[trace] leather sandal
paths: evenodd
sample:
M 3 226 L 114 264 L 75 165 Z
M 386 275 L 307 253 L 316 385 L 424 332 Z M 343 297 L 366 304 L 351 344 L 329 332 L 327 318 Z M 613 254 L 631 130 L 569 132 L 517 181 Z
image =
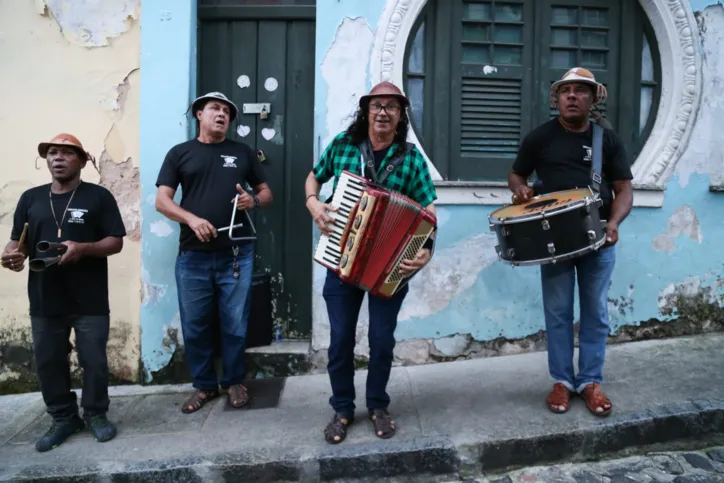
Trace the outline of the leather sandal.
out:
M 221 395 L 218 390 L 205 390 L 197 389 L 192 395 L 184 404 L 181 411 L 185 414 L 189 414 L 200 410 L 205 404 Z
M 391 418 L 388 411 L 385 409 L 375 409 L 369 411 L 369 417 L 373 423 L 375 434 L 378 438 L 386 439 L 390 438 L 394 435 L 396 428 L 395 423 Z
M 347 434 L 347 429 L 354 421 L 354 417 L 348 418 L 341 414 L 335 413 L 331 420 L 324 429 L 325 441 L 331 444 L 337 444 L 343 442 Z
M 591 383 L 584 387 L 584 388 L 580 395 L 585 401 L 588 408 L 594 415 L 601 417 L 608 416 L 612 410 L 612 404 L 608 397 L 601 391 L 599 383 Z M 602 409 L 602 411 L 597 411 L 598 407 Z M 605 408 L 606 404 L 610 407 Z
M 550 411 L 559 414 L 567 412 L 570 408 L 570 399 L 571 391 L 566 386 L 559 382 L 553 385 L 553 389 L 549 394 L 546 400 L 547 405 Z M 558 409 L 557 406 L 564 406 L 563 410 Z
M 235 408 L 240 408 L 248 404 L 250 399 L 247 390 L 244 386 L 240 384 L 230 386 L 227 390 L 228 396 L 228 401 L 231 406 Z

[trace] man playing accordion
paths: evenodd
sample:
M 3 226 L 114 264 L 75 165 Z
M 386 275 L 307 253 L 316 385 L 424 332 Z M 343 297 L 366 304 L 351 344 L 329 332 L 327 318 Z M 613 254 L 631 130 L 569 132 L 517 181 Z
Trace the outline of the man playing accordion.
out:
M 396 86 L 388 82 L 382 82 L 373 88 L 369 94 L 361 97 L 355 119 L 347 129 L 336 136 L 325 150 L 307 178 L 305 186 L 307 208 L 322 233 L 328 236 L 332 220 L 327 211 L 336 211 L 334 207 L 319 200 L 318 194 L 321 185 L 334 177 L 334 190 L 338 188 L 339 177 L 344 170 L 364 177 L 384 188 L 401 194 L 415 201 L 431 214 L 435 214 L 434 202 L 437 196 L 425 159 L 414 145 L 406 142 L 409 126 L 408 108 L 409 101 Z M 344 282 L 333 270 L 328 270 L 323 292 L 330 323 L 330 344 L 328 352 L 328 369 L 332 390 L 329 402 L 335 413 L 324 432 L 326 441 L 333 444 L 343 441 L 355 415 L 354 358 L 356 326 L 365 291 L 354 285 Z M 388 412 L 390 398 L 386 391 L 392 364 L 398 313 L 410 287 L 406 285 L 389 298 L 369 294 L 369 361 L 366 385 L 366 406 L 377 437 L 388 438 L 394 434 L 395 424 Z M 413 259 L 402 261 L 399 268 L 401 276 L 407 276 L 423 268 L 430 261 L 434 237 L 430 237 Z

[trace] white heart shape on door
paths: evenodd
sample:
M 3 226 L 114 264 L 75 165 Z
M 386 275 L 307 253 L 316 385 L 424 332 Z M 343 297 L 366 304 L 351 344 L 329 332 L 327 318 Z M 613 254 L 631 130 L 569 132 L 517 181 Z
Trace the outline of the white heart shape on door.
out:
M 241 125 L 237 128 L 237 131 L 238 135 L 242 137 L 246 137 L 250 132 L 250 128 L 249 126 Z
M 263 137 L 267 140 L 270 140 L 275 136 L 276 132 L 273 128 L 263 128 L 261 132 Z

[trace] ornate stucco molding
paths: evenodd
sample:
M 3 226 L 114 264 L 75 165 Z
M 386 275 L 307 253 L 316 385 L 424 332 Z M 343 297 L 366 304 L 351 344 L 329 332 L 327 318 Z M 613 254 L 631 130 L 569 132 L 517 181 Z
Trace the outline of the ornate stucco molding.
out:
M 634 181 L 635 186 L 663 189 L 675 165 L 684 152 L 693 126 L 701 97 L 701 61 L 696 49 L 699 43 L 697 24 L 688 0 L 639 0 L 653 27 L 660 53 L 661 77 L 661 96 L 654 126 L 646 143 L 633 165 Z M 371 59 L 371 80 L 373 84 L 387 79 L 403 88 L 404 51 L 413 25 L 428 0 L 388 0 L 378 23 Z M 410 140 L 418 146 L 429 161 L 415 134 L 411 131 Z M 430 164 L 434 179 L 442 179 L 436 169 Z

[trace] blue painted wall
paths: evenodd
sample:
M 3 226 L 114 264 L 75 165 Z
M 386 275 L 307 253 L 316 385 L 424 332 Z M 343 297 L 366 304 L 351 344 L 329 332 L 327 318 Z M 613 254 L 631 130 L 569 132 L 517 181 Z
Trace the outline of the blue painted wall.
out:
M 724 113 L 710 91 L 703 99 L 702 110 L 710 114 L 695 126 L 691 139 L 697 150 L 683 155 L 677 170 L 687 172 L 685 179 L 675 176 L 669 179 L 663 208 L 635 208 L 621 228 L 621 238 L 617 248 L 617 266 L 610 291 L 611 329 L 613 334 L 623 325 L 637 325 L 652 318 L 664 320 L 668 317 L 659 308 L 660 298 L 689 277 L 700 277 L 688 281 L 696 292 L 717 281 L 723 271 L 714 246 L 722 230 L 721 211 L 724 206 L 724 195 L 709 193 L 711 161 L 696 159 L 701 156 L 721 159 L 721 152 L 700 148 L 712 139 L 707 124 L 712 118 L 724 122 Z M 475 277 L 473 285 L 452 294 L 450 301 L 441 309 L 434 308 L 421 315 L 419 310 L 409 310 L 414 315 L 405 317 L 404 305 L 396 335 L 398 339 L 433 339 L 456 334 L 469 334 L 478 340 L 526 337 L 544 328 L 540 287 L 540 268 L 513 268 L 498 261 L 485 266 Z M 487 217 L 497 206 L 439 206 L 440 227 L 436 258 L 456 251 L 466 241 L 483 236 L 494 237 L 488 230 Z M 317 64 L 340 40 L 336 36 L 344 20 L 363 15 L 374 32 L 387 1 L 383 0 L 341 2 L 322 0 L 318 2 L 317 33 Z M 700 243 L 683 234 L 673 239 L 674 252 L 657 251 L 652 243 L 656 237 L 667 232 L 672 215 L 681 206 L 687 206 L 696 216 L 704 238 Z M 327 126 L 327 95 L 330 87 L 318 68 L 315 96 L 317 137 L 324 139 L 330 130 L 338 132 L 341 126 Z M 324 321 L 324 303 L 321 296 L 324 272 L 315 266 L 315 348 L 326 348 L 328 328 Z M 414 289 L 420 292 L 409 297 L 405 304 L 425 304 L 426 299 L 445 289 L 413 283 Z M 703 38 L 707 56 L 720 55 L 720 36 L 711 34 Z M 720 32 L 724 27 L 714 16 L 708 20 L 708 28 Z M 717 2 L 693 0 L 692 5 L 696 12 Z M 705 76 L 723 81 L 722 74 L 710 66 Z M 363 309 L 360 320 L 367 318 Z M 372 74 L 367 65 L 367 79 Z M 465 264 L 463 256 L 458 263 Z
M 623 325 L 636 325 L 651 318 L 668 319 L 659 312 L 659 296 L 670 285 L 684 281 L 689 277 L 701 277 L 701 287 L 713 287 L 715 294 L 722 295 L 721 279 L 723 263 L 718 255 L 720 240 L 716 234 L 724 232 L 724 221 L 721 216 L 724 209 L 724 196 L 709 192 L 709 176 L 694 174 L 684 188 L 677 177 L 672 178 L 667 187 L 665 203 L 662 208 L 635 208 L 620 229 L 620 240 L 617 246 L 617 264 L 609 295 L 610 303 L 611 333 L 615 333 Z M 442 311 L 423 318 L 416 317 L 405 320 L 399 324 L 397 335 L 399 339 L 436 338 L 457 333 L 470 334 L 477 340 L 491 340 L 497 337 L 522 338 L 544 329 L 540 288 L 540 269 L 536 267 L 513 267 L 497 262 L 483 270 L 471 288 L 457 294 L 455 300 Z M 450 249 L 461 241 L 480 234 L 481 223 L 496 207 L 458 206 L 440 208 L 448 221 L 440 227 L 438 250 Z M 653 250 L 652 241 L 658 234 L 666 233 L 669 220 L 675 210 L 684 205 L 690 206 L 696 213 L 703 235 L 701 244 L 682 234 L 672 239 L 675 246 L 673 253 Z
M 155 183 L 160 167 L 167 152 L 173 145 L 189 139 L 189 119 L 185 114 L 195 88 L 196 24 L 196 0 L 155 0 L 142 3 L 140 141 L 140 163 L 142 219 L 142 268 L 141 351 L 146 380 L 150 380 L 151 372 L 161 369 L 170 361 L 175 345 L 173 341 L 163 341 L 167 334 L 165 328 L 171 326 L 178 311 L 174 274 L 174 266 L 179 229 L 178 224 L 169 221 L 155 210 L 154 203 L 156 190 Z

